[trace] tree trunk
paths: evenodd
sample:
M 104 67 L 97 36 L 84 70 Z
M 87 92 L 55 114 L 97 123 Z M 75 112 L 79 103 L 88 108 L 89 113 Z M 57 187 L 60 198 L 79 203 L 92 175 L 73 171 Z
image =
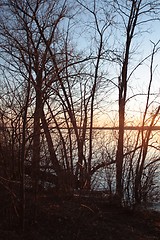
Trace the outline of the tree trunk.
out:
M 125 119 L 124 118 L 125 108 L 125 104 L 124 99 L 120 99 L 119 104 L 119 135 L 117 148 L 116 159 L 116 192 L 118 199 L 121 205 L 121 201 L 123 196 L 123 181 L 122 183 L 123 175 L 123 153 L 124 135 L 124 123 Z
M 36 221 L 37 213 L 37 196 L 38 190 L 39 172 L 40 154 L 40 136 L 41 132 L 40 121 L 42 113 L 42 101 L 41 84 L 36 84 L 38 85 L 36 91 L 36 99 L 34 117 L 34 121 L 33 140 L 33 149 L 32 168 L 32 184 L 34 195 L 34 203 L 35 207 L 34 212 L 34 222 Z

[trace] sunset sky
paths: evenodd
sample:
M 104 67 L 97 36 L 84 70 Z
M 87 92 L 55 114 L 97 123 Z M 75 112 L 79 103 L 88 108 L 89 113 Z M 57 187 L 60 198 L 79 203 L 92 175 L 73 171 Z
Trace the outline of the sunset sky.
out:
M 97 94 L 97 101 L 99 101 L 100 111 L 95 111 L 95 125 L 113 125 L 118 119 L 118 90 L 115 86 L 118 82 L 118 77 L 120 73 L 120 64 L 111 63 L 104 61 L 101 66 L 99 72 L 103 72 L 106 79 L 113 80 L 114 85 L 110 82 L 108 85 L 107 80 Z M 127 96 L 130 100 L 127 101 L 126 112 L 127 125 L 138 125 L 141 123 L 146 102 L 146 94 L 147 94 L 150 77 L 150 70 L 151 56 L 136 69 L 129 80 Z M 143 24 L 140 28 L 138 27 L 136 31 L 136 35 L 133 41 L 130 58 L 128 75 L 143 59 L 150 55 L 153 49 L 153 43 L 156 44 L 160 38 L 159 29 L 160 21 L 154 21 Z M 79 13 L 79 20 L 78 24 L 82 27 L 74 30 L 74 40 L 77 45 L 77 47 L 86 53 L 95 55 L 97 51 L 99 37 L 93 26 L 94 19 L 91 13 L 88 13 L 83 10 L 83 12 Z M 160 68 L 159 63 L 160 55 L 160 51 L 157 51 L 154 57 L 153 72 L 153 79 L 151 89 L 150 103 L 149 112 L 152 112 L 160 102 Z M 120 29 L 107 29 L 104 35 L 104 49 L 107 51 L 109 47 L 122 53 L 125 42 L 124 26 Z M 102 20 L 104 16 L 101 9 L 98 18 L 101 30 L 103 26 L 103 22 Z M 160 44 L 157 46 L 157 50 L 160 46 Z

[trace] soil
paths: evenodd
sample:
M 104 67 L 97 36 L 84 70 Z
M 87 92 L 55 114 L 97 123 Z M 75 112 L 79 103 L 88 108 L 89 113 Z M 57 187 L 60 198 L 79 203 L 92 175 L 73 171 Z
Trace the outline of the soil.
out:
M 145 210 L 141 211 L 137 211 L 124 208 L 118 207 L 109 203 L 103 199 L 95 198 L 75 197 L 55 200 L 52 196 L 42 195 L 39 199 L 38 203 L 37 220 L 33 225 L 32 218 L 34 212 L 26 210 L 26 216 L 25 231 L 23 232 L 12 224 L 4 223 L 0 225 L 0 240 L 106 240 L 160 240 L 160 213 L 156 212 L 150 212 Z

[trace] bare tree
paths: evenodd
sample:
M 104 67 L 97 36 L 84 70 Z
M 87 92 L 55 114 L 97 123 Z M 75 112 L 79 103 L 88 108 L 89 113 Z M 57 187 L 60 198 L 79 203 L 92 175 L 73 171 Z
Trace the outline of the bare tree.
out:
M 160 48 L 156 46 L 160 43 L 159 42 L 155 44 L 154 44 L 152 53 L 151 57 L 150 70 L 150 81 L 149 81 L 147 97 L 146 105 L 143 118 L 141 135 L 142 141 L 141 149 L 139 155 L 137 162 L 136 170 L 135 185 L 135 201 L 136 203 L 140 203 L 142 199 L 141 194 L 141 192 L 142 176 L 145 165 L 146 158 L 148 150 L 150 138 L 151 138 L 152 127 L 156 124 L 159 118 L 157 119 L 160 110 L 160 106 L 157 106 L 157 107 L 151 117 L 151 118 L 148 130 L 144 131 L 145 123 L 147 120 L 146 118 L 149 107 L 150 102 L 150 98 L 151 86 L 153 81 L 154 63 L 154 58 L 156 53 L 159 49 Z
M 123 195 L 123 172 L 124 152 L 124 138 L 125 116 L 126 108 L 127 94 L 128 82 L 130 77 L 129 70 L 129 62 L 131 54 L 131 48 L 134 38 L 137 34 L 138 25 L 139 26 L 145 22 L 146 23 L 152 21 L 154 18 L 153 13 L 156 14 L 156 10 L 158 10 L 159 2 L 155 1 L 152 3 L 148 1 L 147 3 L 140 0 L 141 1 L 131 1 L 127 4 L 120 1 L 116 1 L 116 7 L 118 12 L 124 23 L 125 33 L 125 42 L 124 53 L 121 62 L 122 62 L 120 75 L 118 78 L 118 87 L 119 95 L 118 99 L 119 103 L 119 134 L 117 146 L 116 161 L 116 189 L 117 195 L 121 202 Z M 149 17 L 143 21 L 142 16 L 146 14 L 147 12 L 149 15 Z
M 33 141 L 32 172 L 33 188 L 35 192 L 35 206 L 37 201 L 37 195 L 38 187 L 41 152 L 41 148 L 40 144 L 41 138 L 41 121 L 45 132 L 52 163 L 54 165 L 54 169 L 58 174 L 60 170 L 60 166 L 56 156 L 54 148 L 46 122 L 43 109 L 48 89 L 55 80 L 56 76 L 55 65 L 52 66 L 48 49 L 58 38 L 58 32 L 57 27 L 59 23 L 64 16 L 66 10 L 65 4 L 61 6 L 57 1 L 57 3 L 50 1 L 46 2 L 40 1 L 34 1 L 21 2 L 14 0 L 16 1 L 8 1 L 4 3 L 4 11 L 1 17 L 1 48 L 4 52 L 3 57 L 4 61 L 8 63 L 8 68 L 15 74 L 19 73 L 19 81 L 23 81 L 23 79 L 28 82 L 28 95 L 24 106 L 23 117 L 23 125 L 22 158 L 22 171 L 24 167 L 25 132 L 28 103 L 30 88 L 34 89 L 34 97 L 35 99 L 33 120 L 34 118 L 33 131 Z M 43 36 L 47 37 L 44 40 Z M 55 47 L 54 52 L 57 51 Z M 9 60 L 5 58 L 7 56 Z M 61 62 L 60 58 L 58 61 Z

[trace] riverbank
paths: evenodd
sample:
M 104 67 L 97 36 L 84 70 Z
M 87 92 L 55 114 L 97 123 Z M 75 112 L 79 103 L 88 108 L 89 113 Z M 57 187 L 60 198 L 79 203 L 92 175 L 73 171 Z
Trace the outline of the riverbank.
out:
M 74 198 L 55 201 L 53 197 L 42 196 L 39 200 L 37 220 L 36 224 L 31 224 L 32 213 L 31 212 L 26 215 L 26 228 L 23 234 L 20 230 L 6 226 L 8 224 L 1 225 L 0 232 L 0 239 L 7 240 L 82 240 L 100 240 L 104 239 L 123 240 L 160 240 L 160 213 L 153 211 L 132 211 L 128 209 L 120 208 L 102 201 L 93 198 L 91 199 Z

